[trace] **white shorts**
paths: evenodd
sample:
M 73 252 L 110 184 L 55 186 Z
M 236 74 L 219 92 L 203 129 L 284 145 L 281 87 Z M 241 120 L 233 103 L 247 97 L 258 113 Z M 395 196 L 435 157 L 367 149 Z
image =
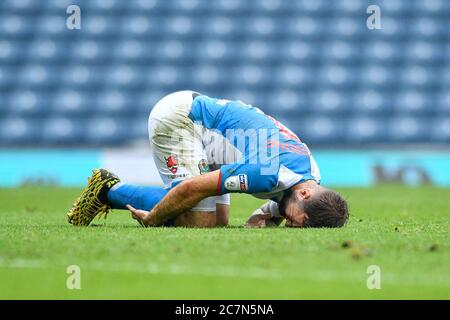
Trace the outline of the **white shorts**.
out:
M 185 179 L 200 175 L 211 171 L 214 164 L 208 155 L 208 149 L 205 145 L 205 129 L 200 125 L 194 123 L 188 116 L 190 112 L 195 92 L 191 91 L 179 91 L 171 94 L 163 98 L 155 105 L 150 114 L 148 123 L 149 129 L 149 135 L 154 161 L 161 177 L 166 187 L 171 187 L 176 183 Z M 230 204 L 229 195 L 205 198 L 195 206 L 191 211 L 216 211 L 216 203 L 225 204 Z

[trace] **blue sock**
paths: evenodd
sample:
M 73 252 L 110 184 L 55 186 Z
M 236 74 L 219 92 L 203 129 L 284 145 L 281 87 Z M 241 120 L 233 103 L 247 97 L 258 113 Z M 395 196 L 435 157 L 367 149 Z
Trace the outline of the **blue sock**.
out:
M 167 194 L 169 190 L 159 187 L 153 186 L 147 187 L 132 185 L 128 184 L 118 183 L 108 192 L 108 200 L 110 205 L 112 209 L 127 209 L 126 206 L 128 204 L 134 207 L 134 208 L 149 211 Z

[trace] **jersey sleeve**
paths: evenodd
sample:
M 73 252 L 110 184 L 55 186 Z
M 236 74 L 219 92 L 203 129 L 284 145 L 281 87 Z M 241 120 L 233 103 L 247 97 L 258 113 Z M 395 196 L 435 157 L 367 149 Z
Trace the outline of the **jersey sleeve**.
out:
M 231 164 L 227 165 L 223 165 L 220 169 L 220 176 L 218 184 L 218 190 L 219 194 L 234 193 L 246 193 L 250 194 L 262 192 L 269 192 L 274 188 L 275 188 L 278 182 L 278 173 L 268 174 L 264 174 L 264 170 L 262 170 L 262 166 L 257 164 Z
M 268 202 L 264 204 L 261 208 L 262 211 L 266 213 L 271 213 L 273 217 L 278 217 L 276 218 L 282 217 L 279 211 L 279 205 L 275 201 L 269 200 Z

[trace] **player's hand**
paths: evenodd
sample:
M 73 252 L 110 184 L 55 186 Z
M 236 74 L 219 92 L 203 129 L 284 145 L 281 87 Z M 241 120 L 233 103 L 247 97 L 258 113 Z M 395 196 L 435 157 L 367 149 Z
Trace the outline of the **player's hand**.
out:
M 141 226 L 145 227 L 147 226 L 146 222 L 149 216 L 150 216 L 150 212 L 148 211 L 136 209 L 130 205 L 127 205 L 127 207 L 131 213 L 133 219 L 137 220 Z
M 249 218 L 244 226 L 248 228 L 262 228 L 272 226 L 270 222 L 272 217 L 273 217 L 271 213 L 264 213 L 261 209 L 257 209 Z

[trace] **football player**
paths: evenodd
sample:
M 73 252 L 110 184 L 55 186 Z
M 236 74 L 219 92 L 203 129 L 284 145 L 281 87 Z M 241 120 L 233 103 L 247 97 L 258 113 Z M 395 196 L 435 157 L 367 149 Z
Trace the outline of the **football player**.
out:
M 69 222 L 76 225 L 88 225 L 97 214 L 107 214 L 109 209 L 129 209 L 133 217 L 143 226 L 167 226 L 210 227 L 228 225 L 230 193 L 246 193 L 269 201 L 253 213 L 246 223 L 248 227 L 278 226 L 285 219 L 287 227 L 342 227 L 348 219 L 349 213 L 346 201 L 335 191 L 321 186 L 319 169 L 308 147 L 289 129 L 257 108 L 241 102 L 213 98 L 191 91 L 182 91 L 168 95 L 158 102 L 152 110 L 149 119 L 149 136 L 155 163 L 166 187 L 144 187 L 123 183 L 112 173 L 104 169 L 94 170 L 87 186 L 68 214 Z

